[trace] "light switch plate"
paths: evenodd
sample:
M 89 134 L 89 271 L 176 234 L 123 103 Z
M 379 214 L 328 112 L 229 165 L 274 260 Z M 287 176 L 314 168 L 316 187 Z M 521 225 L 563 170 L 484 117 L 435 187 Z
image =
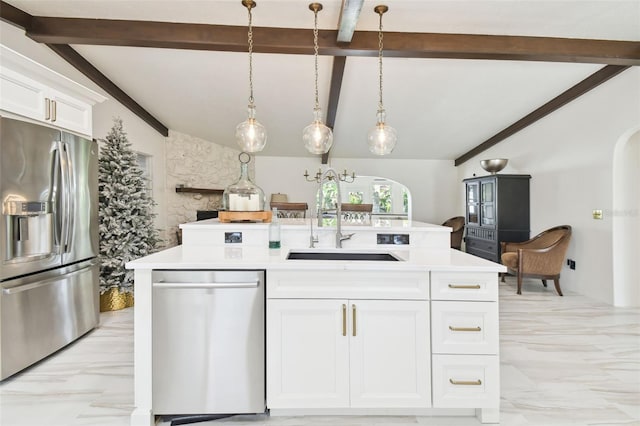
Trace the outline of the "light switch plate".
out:
M 595 209 L 592 211 L 593 219 L 595 219 L 599 220 L 603 219 L 603 211 L 599 209 Z

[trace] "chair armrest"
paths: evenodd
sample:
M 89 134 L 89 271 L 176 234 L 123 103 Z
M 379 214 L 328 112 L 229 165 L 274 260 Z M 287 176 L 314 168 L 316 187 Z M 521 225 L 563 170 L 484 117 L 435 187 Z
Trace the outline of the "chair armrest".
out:
M 518 248 L 518 257 L 519 269 L 524 273 L 550 275 L 559 274 L 564 260 L 564 253 L 559 246 L 560 241 L 546 248 L 534 249 Z
M 502 253 L 509 252 L 514 252 L 518 251 L 518 249 L 527 247 L 531 240 L 527 240 L 529 241 L 519 242 L 501 242 L 501 247 Z

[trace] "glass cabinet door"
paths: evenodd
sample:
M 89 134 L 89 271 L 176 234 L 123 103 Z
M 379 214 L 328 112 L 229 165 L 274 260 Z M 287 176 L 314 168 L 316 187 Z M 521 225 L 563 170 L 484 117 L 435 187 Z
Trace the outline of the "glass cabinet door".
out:
M 481 182 L 481 197 L 482 195 L 481 202 L 484 203 L 493 203 L 494 201 L 494 186 L 495 186 L 493 181 L 483 181 L 485 182 Z
M 467 202 L 468 204 L 477 203 L 480 201 L 479 198 L 479 183 L 477 182 L 473 182 L 471 183 L 467 183 Z
M 495 225 L 495 208 L 493 203 L 484 203 L 486 204 L 482 204 L 482 225 L 492 226 Z
M 481 199 L 481 222 L 482 226 L 494 226 L 496 221 L 495 208 L 495 185 L 494 181 L 482 181 L 480 185 Z
M 479 216 L 479 194 L 479 182 L 470 182 L 466 184 L 467 219 L 466 220 L 468 224 L 480 225 Z
M 468 224 L 472 224 L 479 225 L 479 218 L 478 205 L 476 204 L 469 204 L 467 207 L 468 212 L 467 217 L 467 222 Z

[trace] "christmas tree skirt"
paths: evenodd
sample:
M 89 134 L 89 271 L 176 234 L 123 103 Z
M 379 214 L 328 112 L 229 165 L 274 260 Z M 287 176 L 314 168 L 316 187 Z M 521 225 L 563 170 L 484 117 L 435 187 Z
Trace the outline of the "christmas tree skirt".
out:
M 134 306 L 134 297 L 133 293 L 129 292 L 121 292 L 116 288 L 111 288 L 105 293 L 100 295 L 100 312 L 113 311 L 119 310 L 130 307 Z

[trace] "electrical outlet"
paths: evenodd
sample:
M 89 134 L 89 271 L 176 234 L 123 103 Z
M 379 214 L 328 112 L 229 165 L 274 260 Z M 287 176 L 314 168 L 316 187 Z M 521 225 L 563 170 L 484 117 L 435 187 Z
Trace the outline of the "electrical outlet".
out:
M 569 265 L 570 269 L 575 270 L 576 268 L 576 262 L 573 260 L 571 260 Z
M 567 258 L 566 262 L 567 266 L 570 266 L 571 264 L 571 259 Z

